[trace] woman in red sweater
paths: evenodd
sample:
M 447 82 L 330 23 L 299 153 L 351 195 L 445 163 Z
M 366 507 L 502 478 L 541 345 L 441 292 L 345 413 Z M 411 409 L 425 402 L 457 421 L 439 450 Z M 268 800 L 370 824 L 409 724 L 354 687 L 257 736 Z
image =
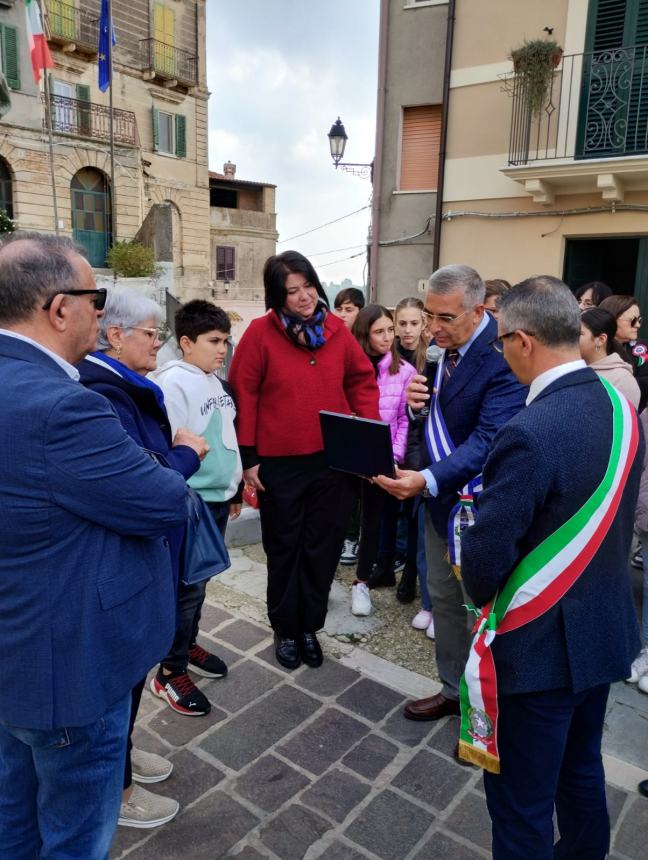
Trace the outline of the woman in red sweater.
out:
M 296 669 L 302 661 L 311 666 L 322 665 L 322 653 L 315 633 L 324 626 L 330 589 L 354 498 L 349 476 L 326 467 L 318 411 L 325 410 L 378 419 L 378 391 L 372 366 L 341 320 L 329 312 L 327 298 L 312 264 L 298 252 L 288 251 L 268 259 L 264 268 L 266 315 L 251 322 L 239 343 L 228 375 L 237 401 L 237 431 L 246 481 L 254 486 L 259 494 L 262 534 L 268 569 L 268 616 L 275 635 L 275 651 L 278 662 L 287 668 Z

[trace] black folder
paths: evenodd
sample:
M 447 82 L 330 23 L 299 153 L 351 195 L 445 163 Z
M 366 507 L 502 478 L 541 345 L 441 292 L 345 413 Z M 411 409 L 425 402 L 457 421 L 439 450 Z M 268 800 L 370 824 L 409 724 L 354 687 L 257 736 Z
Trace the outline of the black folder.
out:
M 320 411 L 320 420 L 327 462 L 330 468 L 369 478 L 379 475 L 395 478 L 394 461 L 390 425 L 385 422 L 326 411 Z

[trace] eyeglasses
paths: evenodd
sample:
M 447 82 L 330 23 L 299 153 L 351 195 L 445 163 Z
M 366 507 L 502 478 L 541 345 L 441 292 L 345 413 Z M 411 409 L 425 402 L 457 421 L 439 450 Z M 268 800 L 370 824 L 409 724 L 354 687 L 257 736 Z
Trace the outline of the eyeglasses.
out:
M 166 329 L 161 328 L 152 328 L 136 326 L 130 326 L 129 328 L 145 332 L 153 341 L 157 340 L 162 341 L 164 338 Z
M 423 312 L 427 322 L 429 325 L 435 321 L 442 325 L 451 325 L 473 310 L 475 308 L 470 308 L 461 314 L 454 316 L 450 314 L 437 314 L 431 313 L 425 310 Z
M 639 327 L 643 324 L 643 320 L 641 316 L 637 316 L 632 318 L 629 322 L 630 327 Z
M 536 333 L 522 329 L 516 329 L 516 330 L 500 335 L 489 342 L 489 344 L 497 353 L 503 353 L 504 341 L 519 332 L 523 333 L 530 337 L 534 337 Z
M 53 302 L 57 295 L 92 295 L 91 303 L 94 304 L 96 310 L 100 311 L 104 309 L 106 303 L 107 291 L 105 288 L 99 288 L 92 290 L 87 290 L 83 289 L 77 290 L 73 289 L 67 290 L 61 290 L 52 295 L 42 307 L 43 310 L 49 310 Z

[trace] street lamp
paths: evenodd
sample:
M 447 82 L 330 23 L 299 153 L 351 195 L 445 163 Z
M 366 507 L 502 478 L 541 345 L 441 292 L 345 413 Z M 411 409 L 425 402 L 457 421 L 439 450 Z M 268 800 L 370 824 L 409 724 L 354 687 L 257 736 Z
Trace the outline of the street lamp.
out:
M 328 134 L 331 156 L 336 169 L 340 168 L 344 171 L 354 175 L 373 180 L 373 164 L 359 163 L 344 163 L 340 160 L 343 158 L 348 137 L 340 118 L 338 118 L 332 126 Z

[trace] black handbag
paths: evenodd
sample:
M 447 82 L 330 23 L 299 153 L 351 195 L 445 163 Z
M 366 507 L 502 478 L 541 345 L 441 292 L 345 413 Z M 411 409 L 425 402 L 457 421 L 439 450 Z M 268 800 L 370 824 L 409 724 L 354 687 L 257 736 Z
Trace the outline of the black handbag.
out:
M 188 487 L 187 504 L 188 514 L 182 551 L 182 559 L 181 582 L 186 585 L 193 585 L 208 579 L 228 569 L 231 565 L 230 558 L 221 533 L 215 522 L 207 505 L 199 494 Z

